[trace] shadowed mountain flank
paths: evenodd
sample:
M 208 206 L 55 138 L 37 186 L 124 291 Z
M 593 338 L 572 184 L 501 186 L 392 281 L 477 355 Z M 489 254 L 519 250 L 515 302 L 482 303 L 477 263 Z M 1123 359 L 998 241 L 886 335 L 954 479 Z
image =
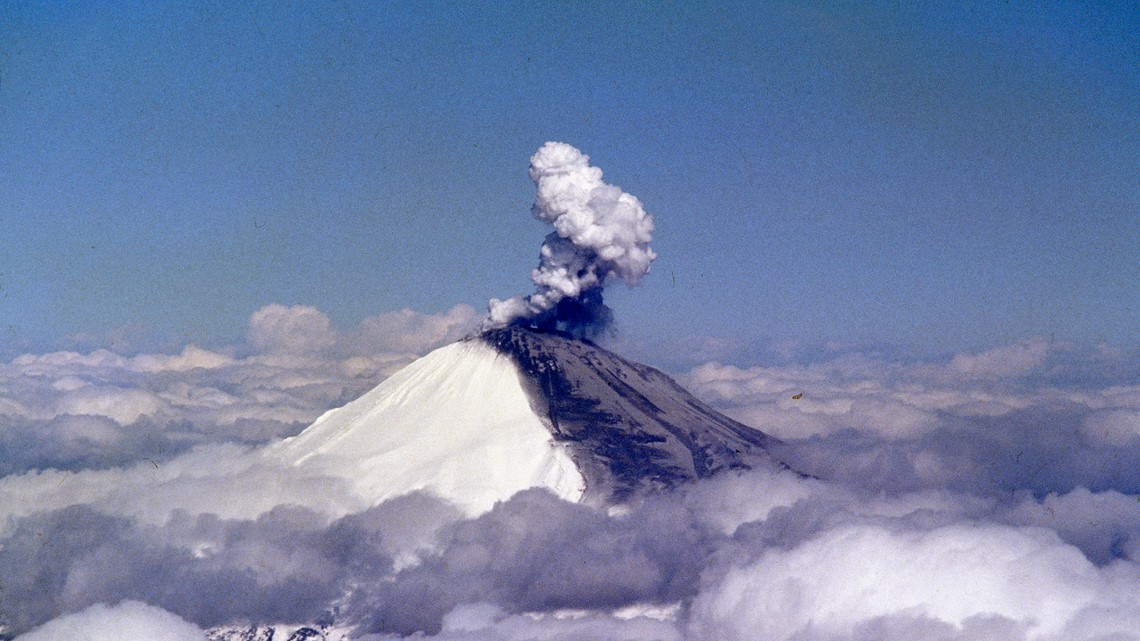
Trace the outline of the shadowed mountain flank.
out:
M 516 362 L 535 412 L 546 421 L 557 443 L 564 444 L 586 480 L 585 502 L 597 504 L 619 503 L 643 493 L 663 489 L 728 469 L 745 468 L 769 456 L 766 449 L 778 442 L 771 436 L 724 416 L 693 396 L 669 377 L 654 368 L 631 362 L 588 341 L 558 332 L 511 326 L 483 332 L 472 340 L 482 340 Z

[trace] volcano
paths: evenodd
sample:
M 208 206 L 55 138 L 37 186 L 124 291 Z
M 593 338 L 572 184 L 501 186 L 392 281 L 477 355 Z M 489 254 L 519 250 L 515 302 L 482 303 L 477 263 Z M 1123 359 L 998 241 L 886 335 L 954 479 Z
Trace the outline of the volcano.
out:
M 306 430 L 272 448 L 273 455 L 315 474 L 345 477 L 361 497 L 372 503 L 417 490 L 431 491 L 475 515 L 529 487 L 545 487 L 566 500 L 610 507 L 728 469 L 747 468 L 769 459 L 768 448 L 776 442 L 772 437 L 718 413 L 656 369 L 623 358 L 587 340 L 556 331 L 510 326 L 487 331 L 436 350 L 411 364 L 358 399 L 324 414 Z

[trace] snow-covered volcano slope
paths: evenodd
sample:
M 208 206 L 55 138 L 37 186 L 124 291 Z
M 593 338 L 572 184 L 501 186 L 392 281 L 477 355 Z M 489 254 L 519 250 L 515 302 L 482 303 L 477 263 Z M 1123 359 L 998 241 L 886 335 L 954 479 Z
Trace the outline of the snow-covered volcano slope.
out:
M 270 448 L 268 455 L 316 475 L 349 478 L 359 496 L 372 503 L 415 490 L 429 490 L 456 503 L 471 513 L 478 513 L 528 487 L 547 487 L 564 499 L 611 506 L 645 493 L 735 467 L 745 467 L 765 454 L 772 438 L 713 411 L 659 371 L 626 360 L 595 345 L 557 333 L 510 327 L 493 330 L 439 349 L 418 360 L 354 402 L 326 413 L 305 431 Z
M 582 476 L 564 448 L 556 446 L 546 425 L 533 410 L 514 363 L 483 342 L 468 340 L 448 345 L 418 359 L 364 395 L 342 407 L 325 413 L 303 432 L 272 447 L 267 453 L 319 476 L 348 477 L 358 495 L 373 503 L 417 490 L 429 490 L 458 504 L 470 513 L 479 513 L 529 487 L 547 487 L 566 500 L 579 501 L 585 483 Z

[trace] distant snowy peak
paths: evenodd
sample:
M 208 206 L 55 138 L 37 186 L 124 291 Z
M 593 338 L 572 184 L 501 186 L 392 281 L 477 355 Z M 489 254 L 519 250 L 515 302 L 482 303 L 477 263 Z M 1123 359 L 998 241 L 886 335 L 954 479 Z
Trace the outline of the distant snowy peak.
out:
M 625 359 L 590 342 L 561 333 L 513 326 L 486 331 L 472 340 L 484 342 L 511 358 L 518 368 L 532 406 L 558 443 L 566 444 L 571 458 L 585 479 L 585 502 L 604 505 L 624 502 L 634 496 L 666 488 L 732 468 L 744 468 L 769 457 L 767 449 L 776 439 L 714 411 L 659 370 Z

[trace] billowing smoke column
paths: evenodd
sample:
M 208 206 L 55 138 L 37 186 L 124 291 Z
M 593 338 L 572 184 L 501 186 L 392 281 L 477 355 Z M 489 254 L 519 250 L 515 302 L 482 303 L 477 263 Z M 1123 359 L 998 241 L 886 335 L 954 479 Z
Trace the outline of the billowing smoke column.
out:
M 646 213 L 637 198 L 603 182 L 601 169 L 589 165 L 589 157 L 569 144 L 548 141 L 531 159 L 529 173 L 537 188 L 532 214 L 556 228 L 545 239 L 540 252 L 540 264 L 530 275 L 537 288 L 532 295 L 505 300 L 491 299 L 484 329 L 515 325 L 562 330 L 580 337 L 594 337 L 610 324 L 613 313 L 604 303 L 602 293 L 611 276 L 621 277 L 630 286 L 638 284 L 648 271 L 655 254 L 649 247 L 654 227 L 652 217 Z

